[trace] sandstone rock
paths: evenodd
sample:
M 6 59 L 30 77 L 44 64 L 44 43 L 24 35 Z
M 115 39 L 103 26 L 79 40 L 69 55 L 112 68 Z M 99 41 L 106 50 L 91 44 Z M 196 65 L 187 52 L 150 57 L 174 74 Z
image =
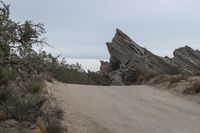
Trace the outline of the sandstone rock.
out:
M 144 53 L 144 49 L 139 46 L 130 38 L 128 36 L 118 29 L 116 31 L 115 37 L 113 39 L 111 43 L 107 43 L 108 50 L 111 55 L 111 59 L 116 59 L 121 63 L 126 64 L 132 56 L 137 55 L 141 55 L 141 57 Z
M 110 54 L 110 61 L 108 62 L 101 62 L 101 66 L 100 71 L 103 75 L 105 75 L 109 76 L 112 81 L 112 84 L 116 85 L 129 84 L 136 82 L 140 77 L 144 77 L 150 75 L 158 75 L 167 74 L 171 75 L 176 74 L 194 74 L 198 72 L 200 72 L 200 54 L 199 50 L 196 50 L 196 51 L 191 48 L 187 46 L 182 48 L 176 49 L 174 52 L 174 58 L 164 57 L 162 57 L 155 55 L 145 48 L 144 48 L 140 46 L 124 33 L 118 29 L 117 29 L 114 37 L 110 43 L 106 43 L 107 45 L 108 50 Z
M 111 72 L 111 66 L 109 62 L 100 61 L 101 64 L 100 71 L 103 75 L 105 75 Z
M 119 71 L 111 71 L 113 72 L 109 73 L 109 76 L 112 83 L 112 85 L 123 85 L 123 83 L 124 85 L 123 80 L 121 75 L 123 74 Z
M 180 73 L 185 74 L 194 74 L 198 72 L 200 72 L 200 53 L 197 49 L 196 51 L 189 47 L 190 46 L 186 46 L 175 50 L 174 53 L 174 57 L 172 61 L 176 66 L 176 67 L 180 68 Z

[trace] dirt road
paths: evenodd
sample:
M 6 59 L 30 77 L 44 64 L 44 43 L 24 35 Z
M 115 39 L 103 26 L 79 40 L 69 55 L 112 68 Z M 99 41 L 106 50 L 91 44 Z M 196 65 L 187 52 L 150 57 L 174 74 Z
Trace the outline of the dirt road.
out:
M 123 86 L 115 87 L 104 87 L 92 86 L 72 85 L 55 82 L 54 84 L 48 83 L 49 89 L 56 98 L 63 109 L 65 114 L 65 117 L 63 123 L 68 129 L 70 133 L 200 133 L 200 105 L 175 96 L 163 91 L 152 88 L 148 86 L 137 86 L 121 87 Z

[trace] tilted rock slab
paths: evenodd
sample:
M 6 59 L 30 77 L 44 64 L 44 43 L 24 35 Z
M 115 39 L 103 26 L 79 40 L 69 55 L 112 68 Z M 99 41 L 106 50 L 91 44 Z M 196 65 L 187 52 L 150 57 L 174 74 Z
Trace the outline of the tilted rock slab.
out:
M 174 58 L 162 57 L 155 55 L 145 48 L 144 48 L 140 46 L 124 33 L 118 29 L 117 29 L 114 37 L 110 43 L 106 43 L 107 45 L 108 50 L 110 54 L 110 62 L 108 63 L 101 61 L 102 66 L 100 67 L 101 74 L 109 76 L 112 81 L 112 84 L 117 85 L 130 84 L 135 82 L 139 80 L 140 78 L 152 75 L 168 74 L 172 75 L 173 74 L 194 74 L 200 72 L 200 51 L 198 50 L 194 50 L 191 48 L 187 46 L 175 50 L 174 53 Z

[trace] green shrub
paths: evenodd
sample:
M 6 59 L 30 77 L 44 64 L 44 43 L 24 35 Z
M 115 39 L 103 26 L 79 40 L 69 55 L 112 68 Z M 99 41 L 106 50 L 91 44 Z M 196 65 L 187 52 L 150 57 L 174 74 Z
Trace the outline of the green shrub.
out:
M 42 111 L 40 110 L 44 103 L 46 99 L 44 97 L 37 95 L 31 94 L 33 95 L 28 95 L 22 98 L 19 98 L 16 104 L 15 110 L 12 112 L 16 114 L 17 120 L 23 121 L 21 120 L 25 121 L 28 121 L 35 122 L 37 118 L 41 116 L 42 115 Z
M 15 101 L 16 101 L 17 95 L 16 91 L 13 89 L 7 88 L 3 86 L 1 86 L 0 89 L 0 104 L 2 105 L 9 104 Z
M 66 83 L 79 84 L 95 84 L 93 80 L 88 76 L 88 72 L 87 74 L 81 67 L 80 64 L 76 63 L 78 64 L 73 64 L 71 65 L 63 63 L 65 62 L 58 63 L 60 62 L 56 63 L 61 65 L 56 66 L 58 67 L 53 66 L 54 68 L 52 73 L 54 78 L 59 81 Z
M 21 121 L 28 121 L 35 122 L 39 118 L 43 118 L 47 124 L 48 129 L 52 128 L 49 126 L 54 126 L 51 130 L 58 133 L 62 130 L 56 123 L 60 122 L 60 117 L 56 118 L 59 114 L 59 109 L 55 109 L 58 107 L 53 106 L 49 107 L 47 114 L 43 109 L 49 99 L 48 100 L 43 91 L 44 85 L 44 75 L 47 73 L 51 74 L 55 74 L 54 72 L 63 66 L 58 60 L 58 59 L 43 51 L 41 52 L 37 52 L 33 49 L 33 45 L 42 46 L 47 44 L 42 36 L 45 32 L 42 24 L 36 24 L 31 21 L 25 21 L 25 23 L 20 23 L 13 21 L 10 17 L 9 5 L 7 5 L 0 1 L 1 6 L 0 7 L 0 110 L 6 111 L 12 119 L 15 119 Z M 80 70 L 79 66 L 75 66 L 76 70 Z M 70 70 L 74 68 L 73 66 Z M 56 131 L 52 129 L 58 130 Z
M 43 24 L 36 24 L 31 21 L 26 21 L 23 23 L 16 22 L 10 19 L 10 15 L 9 6 L 0 1 L 1 6 L 0 7 L 0 108 L 4 110 L 9 114 L 12 119 L 28 121 L 35 122 L 38 118 L 42 118 L 45 122 L 47 127 L 47 132 L 55 132 L 59 133 L 61 130 L 61 126 L 60 121 L 62 117 L 62 112 L 58 106 L 52 105 L 52 101 L 48 100 L 52 98 L 48 98 L 44 95 L 44 80 L 52 81 L 54 78 L 58 80 L 66 83 L 85 84 L 93 84 L 104 85 L 108 82 L 102 77 L 93 72 L 89 74 L 83 70 L 80 64 L 73 64 L 71 65 L 67 64 L 65 60 L 59 61 L 58 57 L 54 57 L 50 54 L 48 54 L 44 51 L 40 51 L 38 52 L 33 49 L 34 46 L 42 46 L 47 44 L 44 39 L 42 35 L 45 33 L 45 29 L 43 28 Z
M 42 115 L 41 108 L 46 99 L 42 96 L 33 94 L 31 94 L 24 96 L 20 96 L 20 94 L 13 89 L 2 88 L 1 86 L 0 93 L 0 104 L 2 108 L 8 112 L 10 116 L 17 120 L 21 121 L 22 120 L 34 122 L 37 118 L 38 117 Z
M 44 86 L 44 82 L 42 78 L 43 77 L 38 76 L 34 76 L 32 77 L 26 80 L 28 81 L 21 83 L 21 87 L 25 88 L 24 89 L 24 92 L 33 94 L 40 93 L 42 90 Z
M 108 78 L 110 77 L 102 76 L 99 74 L 100 73 L 88 71 L 88 75 L 90 79 L 91 78 L 93 81 L 95 85 L 110 85 L 111 83 L 110 79 Z

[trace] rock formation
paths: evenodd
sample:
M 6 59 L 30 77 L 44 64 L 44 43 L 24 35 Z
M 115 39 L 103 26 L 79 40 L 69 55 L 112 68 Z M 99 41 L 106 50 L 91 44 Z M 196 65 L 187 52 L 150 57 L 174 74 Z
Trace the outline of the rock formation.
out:
M 172 64 L 175 64 L 178 69 L 179 67 L 179 72 L 182 74 L 195 74 L 200 72 L 200 51 L 198 50 L 194 50 L 191 48 L 187 46 L 180 48 L 175 50 L 174 53 L 174 58 L 172 60 Z
M 196 51 L 191 48 L 187 46 L 175 50 L 174 53 L 174 58 L 162 57 L 155 55 L 146 49 L 140 46 L 136 43 L 129 37 L 121 31 L 118 28 L 114 37 L 110 43 L 107 43 L 107 47 L 110 54 L 110 60 L 109 62 L 105 62 L 101 61 L 101 66 L 100 70 L 102 75 L 106 75 L 111 79 L 112 83 L 112 84 L 117 85 L 130 84 L 135 82 L 139 80 L 140 78 L 145 77 L 150 75 L 173 74 L 194 74 L 200 72 L 200 51 L 196 50 Z

